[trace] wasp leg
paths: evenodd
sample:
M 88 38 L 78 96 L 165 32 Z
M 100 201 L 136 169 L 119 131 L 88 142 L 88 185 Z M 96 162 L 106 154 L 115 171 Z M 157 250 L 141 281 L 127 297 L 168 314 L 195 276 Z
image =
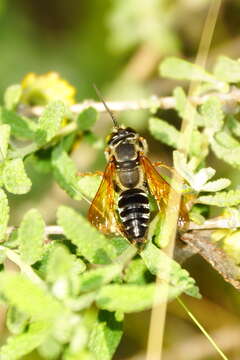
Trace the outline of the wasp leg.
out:
M 163 167 L 167 169 L 172 172 L 173 172 L 175 171 L 173 167 L 167 165 L 163 162 L 159 161 L 157 162 L 153 162 L 153 165 L 156 167 Z
M 93 172 L 77 172 L 77 176 L 81 177 L 88 176 L 101 176 L 101 177 L 103 176 L 103 172 L 101 171 L 97 171 Z
M 165 168 L 171 172 L 176 178 L 179 181 L 183 181 L 183 179 L 179 174 L 173 167 L 169 166 L 164 163 L 160 161 L 156 162 L 155 162 L 152 164 L 156 167 L 161 167 Z

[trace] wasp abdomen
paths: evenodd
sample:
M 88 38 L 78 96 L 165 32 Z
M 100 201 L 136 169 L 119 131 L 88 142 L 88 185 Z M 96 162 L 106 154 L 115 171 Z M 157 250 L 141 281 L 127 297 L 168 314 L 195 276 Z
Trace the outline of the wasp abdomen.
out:
M 137 188 L 133 189 L 130 189 L 122 192 L 119 197 L 118 206 L 120 218 L 124 227 L 125 234 L 130 240 L 134 242 L 141 241 L 142 238 L 144 238 L 148 225 L 150 214 L 149 202 L 147 194 L 142 189 Z

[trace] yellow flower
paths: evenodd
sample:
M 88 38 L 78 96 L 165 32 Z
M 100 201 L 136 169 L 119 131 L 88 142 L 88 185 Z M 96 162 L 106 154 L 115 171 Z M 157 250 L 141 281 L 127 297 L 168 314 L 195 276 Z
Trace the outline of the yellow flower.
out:
M 61 78 L 57 72 L 50 72 L 42 75 L 38 75 L 34 73 L 30 73 L 26 75 L 23 79 L 21 83 L 22 89 L 23 90 L 21 98 L 21 102 L 25 104 L 34 105 L 45 105 L 52 101 L 57 100 L 62 100 L 66 105 L 71 105 L 75 103 L 75 99 L 76 89 L 70 84 L 65 80 Z

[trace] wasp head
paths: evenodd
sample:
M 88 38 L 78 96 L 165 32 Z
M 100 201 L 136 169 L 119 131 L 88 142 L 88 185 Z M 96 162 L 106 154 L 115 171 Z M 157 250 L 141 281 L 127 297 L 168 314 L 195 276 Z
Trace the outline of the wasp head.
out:
M 120 156 L 124 160 L 129 160 L 133 156 L 134 158 L 133 151 L 136 155 L 140 151 L 146 154 L 147 150 L 146 140 L 140 136 L 135 130 L 129 127 L 116 127 L 113 131 L 107 138 L 107 146 L 106 153 L 107 159 L 113 155 L 118 158 Z M 127 153 L 128 151 L 128 157 Z

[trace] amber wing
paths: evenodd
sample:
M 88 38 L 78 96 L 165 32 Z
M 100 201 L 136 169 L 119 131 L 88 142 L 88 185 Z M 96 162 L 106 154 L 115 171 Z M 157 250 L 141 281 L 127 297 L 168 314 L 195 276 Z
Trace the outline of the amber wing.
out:
M 168 199 L 171 187 L 163 178 L 158 172 L 148 158 L 142 155 L 140 158 L 141 165 L 143 166 L 148 186 L 151 193 L 154 197 L 157 202 L 160 209 L 164 211 L 167 207 Z M 181 201 L 179 215 L 178 226 L 184 227 L 188 221 L 188 213 L 185 205 L 182 199 Z
M 115 174 L 115 164 L 110 160 L 106 167 L 103 177 L 102 181 L 96 194 L 93 200 L 88 213 L 88 218 L 91 223 L 102 232 L 106 234 L 117 233 L 118 231 L 118 226 L 117 221 L 115 215 L 115 194 L 113 181 Z

